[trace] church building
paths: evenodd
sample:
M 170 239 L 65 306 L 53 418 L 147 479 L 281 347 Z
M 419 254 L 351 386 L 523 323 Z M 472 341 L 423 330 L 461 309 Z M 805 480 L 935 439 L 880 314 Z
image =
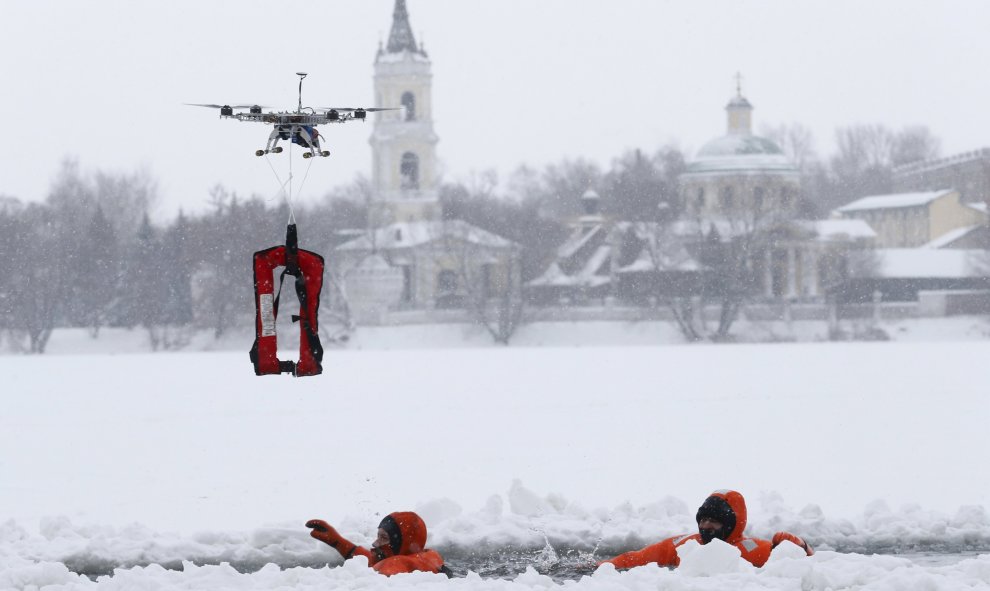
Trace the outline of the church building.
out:
M 665 223 L 608 219 L 590 212 L 573 225 L 571 237 L 558 250 L 558 256 L 541 275 L 527 285 L 531 301 L 548 306 L 561 302 L 586 303 L 612 296 L 625 303 L 642 304 L 657 298 L 700 296 L 716 271 L 706 266 L 702 253 L 715 240 L 731 248 L 745 248 L 747 269 L 754 275 L 751 298 L 764 301 L 787 300 L 817 301 L 824 298 L 837 279 L 846 274 L 847 253 L 871 247 L 875 233 L 863 220 L 798 220 L 801 180 L 798 170 L 775 142 L 752 133 L 752 106 L 737 83 L 736 94 L 726 106 L 727 122 L 726 134 L 708 141 L 697 153 L 678 180 L 683 213 L 680 219 Z M 589 195 L 598 196 L 591 190 L 580 199 L 587 206 Z
M 381 317 L 383 312 L 405 309 L 459 308 L 482 305 L 487 301 L 510 293 L 519 287 L 519 247 L 515 243 L 460 220 L 444 220 L 439 197 L 436 146 L 439 140 L 433 126 L 432 75 L 430 57 L 414 37 L 405 0 L 396 0 L 387 44 L 379 46 L 374 65 L 375 107 L 402 107 L 397 110 L 376 113 L 371 137 L 373 198 L 369 208 L 369 228 L 354 239 L 336 247 L 331 262 L 353 313 L 367 320 Z

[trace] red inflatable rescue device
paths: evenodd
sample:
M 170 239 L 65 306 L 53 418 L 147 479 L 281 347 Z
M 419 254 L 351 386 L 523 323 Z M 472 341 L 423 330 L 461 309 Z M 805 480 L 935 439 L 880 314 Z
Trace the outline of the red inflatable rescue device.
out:
M 257 375 L 290 373 L 298 377 L 322 374 L 323 349 L 318 334 L 318 310 L 323 281 L 324 260 L 321 255 L 298 248 L 296 224 L 288 224 L 285 245 L 273 247 L 253 253 L 253 261 L 256 315 L 256 337 L 249 354 Z M 284 361 L 277 358 L 277 343 L 276 320 L 278 315 L 280 294 L 284 278 L 287 274 L 295 277 L 295 290 L 300 306 L 299 315 L 292 315 L 292 322 L 299 322 L 300 336 L 299 361 Z M 279 290 L 275 292 L 274 271 L 279 266 L 284 267 L 279 279 Z

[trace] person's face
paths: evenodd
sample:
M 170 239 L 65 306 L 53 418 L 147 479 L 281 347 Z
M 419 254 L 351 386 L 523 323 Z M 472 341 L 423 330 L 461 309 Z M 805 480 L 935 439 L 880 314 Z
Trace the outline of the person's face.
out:
M 724 539 L 726 532 L 723 531 L 723 524 L 718 520 L 708 517 L 704 517 L 698 522 L 699 532 L 701 539 L 701 543 L 706 544 L 712 540 L 717 538 Z
M 388 534 L 383 528 L 378 528 L 377 537 L 373 544 L 373 548 L 385 547 L 389 547 L 390 541 Z

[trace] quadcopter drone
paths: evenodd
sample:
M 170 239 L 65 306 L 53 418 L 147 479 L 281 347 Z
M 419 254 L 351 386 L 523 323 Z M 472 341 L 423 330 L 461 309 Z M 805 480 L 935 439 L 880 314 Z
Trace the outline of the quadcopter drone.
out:
M 299 102 L 296 111 L 262 112 L 264 106 L 250 105 L 187 104 L 193 106 L 198 106 L 219 109 L 221 118 L 228 118 L 274 125 L 265 149 L 255 151 L 256 157 L 271 153 L 280 153 L 284 150 L 276 144 L 281 140 L 288 140 L 309 150 L 303 153 L 304 159 L 317 156 L 326 157 L 330 155 L 330 151 L 321 149 L 320 134 L 315 127 L 322 124 L 341 123 L 353 120 L 365 121 L 368 112 L 395 110 L 398 108 L 353 108 L 325 107 L 317 109 L 310 107 L 303 108 L 301 96 L 303 79 L 308 75 L 304 72 L 296 72 L 299 77 Z M 239 109 L 247 109 L 247 112 L 234 112 Z

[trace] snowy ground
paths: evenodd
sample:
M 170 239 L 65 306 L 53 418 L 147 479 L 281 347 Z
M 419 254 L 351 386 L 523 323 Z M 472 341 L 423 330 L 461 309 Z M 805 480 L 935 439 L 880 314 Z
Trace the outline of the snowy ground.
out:
M 568 347 L 653 346 L 664 344 L 684 344 L 684 339 L 673 322 L 651 322 L 586 321 L 582 322 L 541 322 L 522 325 L 512 339 L 512 347 Z M 380 350 L 490 348 L 498 346 L 480 325 L 451 323 L 395 326 L 360 326 L 345 347 L 352 350 Z M 884 320 L 877 325 L 893 342 L 990 342 L 990 318 L 978 316 Z M 85 329 L 61 329 L 54 332 L 46 350 L 46 355 L 89 354 L 116 354 L 150 350 L 148 334 L 142 329 L 104 329 L 96 340 Z M 828 342 L 828 326 L 822 321 L 770 322 L 748 322 L 740 319 L 734 326 L 733 334 L 743 343 L 790 342 Z M 183 351 L 247 351 L 253 339 L 253 326 L 248 319 L 240 329 L 231 330 L 218 340 L 210 329 L 191 334 Z M 868 320 L 842 322 L 841 329 L 849 333 L 861 332 L 873 324 Z M 0 354 L 19 352 L 17 346 L 4 334 L 0 334 Z M 294 326 L 281 326 L 280 342 L 293 342 L 297 339 Z M 325 345 L 334 348 L 328 337 L 340 332 L 335 326 L 323 326 Z
M 940 342 L 707 346 L 537 347 L 328 351 L 323 377 L 253 377 L 246 352 L 86 355 L 53 339 L 53 356 L 0 356 L 0 589 L 139 588 L 167 589 L 378 588 L 544 589 L 555 585 L 588 589 L 990 589 L 990 475 L 986 467 L 990 402 L 986 370 L 990 341 L 945 338 Z M 738 488 L 750 502 L 750 534 L 764 536 L 782 528 L 806 537 L 822 551 L 812 558 L 794 558 L 785 547 L 764 569 L 753 569 L 716 545 L 695 548 L 676 572 L 649 566 L 618 574 L 608 567 L 564 583 L 550 578 L 556 561 L 589 562 L 694 528 L 693 511 L 712 489 Z M 354 561 L 341 567 L 333 551 L 307 537 L 304 521 L 321 516 L 357 542 L 369 543 L 382 514 L 399 509 L 418 509 L 430 525 L 430 544 L 461 566 L 474 554 L 497 557 L 507 549 L 533 560 L 501 578 L 468 574 L 452 580 L 422 573 L 385 580 Z M 934 565 L 916 557 L 921 550 L 955 555 Z M 870 556 L 874 552 L 915 554 Z

